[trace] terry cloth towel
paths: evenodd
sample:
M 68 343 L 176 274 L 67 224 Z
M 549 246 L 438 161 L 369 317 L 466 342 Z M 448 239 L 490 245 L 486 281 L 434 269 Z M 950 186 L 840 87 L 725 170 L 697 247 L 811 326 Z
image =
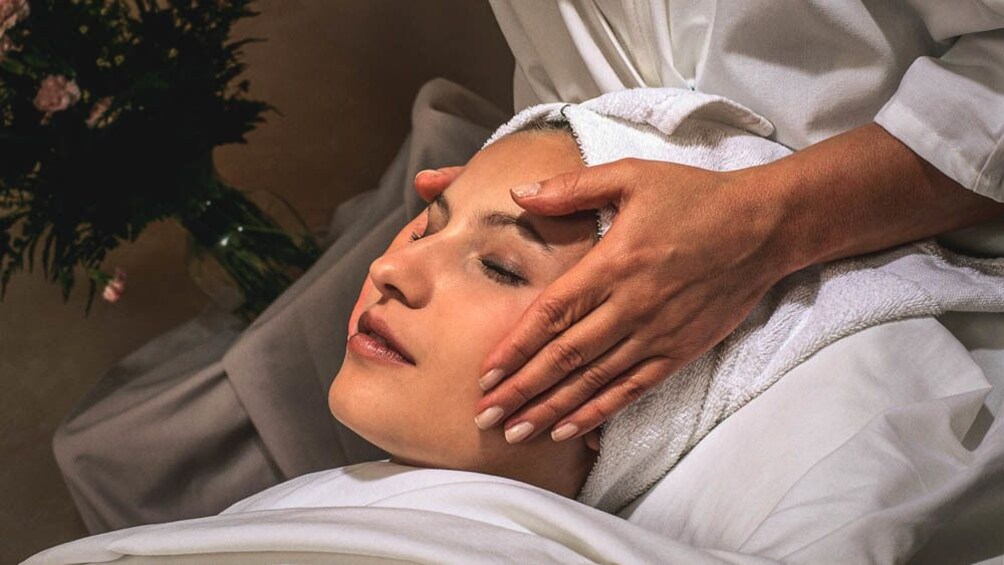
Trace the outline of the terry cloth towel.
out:
M 787 277 L 774 286 L 730 335 L 698 359 L 679 370 L 605 425 L 598 460 L 578 497 L 581 502 L 612 513 L 622 509 L 658 481 L 716 425 L 771 386 L 779 378 L 820 349 L 840 338 L 876 325 L 912 317 L 937 316 L 948 311 L 1004 312 L 1004 258 L 976 258 L 953 253 L 930 239 L 883 251 L 809 267 Z M 792 153 L 788 148 L 767 139 L 774 128 L 765 118 L 728 99 L 683 89 L 663 88 L 619 91 L 579 104 L 550 103 L 527 108 L 497 130 L 486 146 L 537 118 L 568 121 L 587 165 L 596 165 L 628 157 L 667 161 L 714 170 L 731 170 L 764 164 Z

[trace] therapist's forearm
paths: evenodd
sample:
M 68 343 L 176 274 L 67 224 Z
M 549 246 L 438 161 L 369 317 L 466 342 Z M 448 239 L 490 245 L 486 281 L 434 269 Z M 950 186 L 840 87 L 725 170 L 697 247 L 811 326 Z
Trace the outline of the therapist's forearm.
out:
M 1004 204 L 970 191 L 942 173 L 877 124 L 872 123 L 825 140 L 768 165 L 736 172 L 758 187 L 759 204 L 775 225 L 773 232 L 774 244 L 786 258 L 787 271 L 791 272 L 818 263 L 880 250 L 985 222 L 1004 215 Z

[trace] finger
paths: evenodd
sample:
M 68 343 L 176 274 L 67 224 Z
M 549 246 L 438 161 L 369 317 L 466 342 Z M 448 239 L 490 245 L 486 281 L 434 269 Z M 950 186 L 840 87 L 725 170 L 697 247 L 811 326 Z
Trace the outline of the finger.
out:
M 463 170 L 463 166 L 456 166 L 452 167 L 445 167 L 437 169 L 427 169 L 418 172 L 414 180 L 414 184 L 416 191 L 424 201 L 430 202 L 447 188 L 459 175 Z
M 481 367 L 481 382 L 486 382 L 482 389 L 489 389 L 506 375 L 510 375 L 520 368 L 546 344 L 586 315 L 607 299 L 609 290 L 597 283 L 597 273 L 604 272 L 604 260 L 595 258 L 595 249 L 577 264 L 547 287 L 531 304 L 505 338 L 489 353 Z
M 512 199 L 530 213 L 542 215 L 567 215 L 579 211 L 599 208 L 607 204 L 619 202 L 629 188 L 637 168 L 635 159 L 624 159 L 614 162 L 585 168 L 556 176 L 542 182 L 511 188 Z
M 582 436 L 606 422 L 621 410 L 638 400 L 654 387 L 678 369 L 681 363 L 673 359 L 664 357 L 652 357 L 639 363 L 610 383 L 593 398 L 584 404 L 573 413 L 554 426 L 553 434 L 557 434 L 560 429 L 567 424 L 574 426 L 574 433 L 563 436 L 563 440 Z
M 501 417 L 512 413 L 580 368 L 611 351 L 616 351 L 617 345 L 628 333 L 628 329 L 618 329 L 619 314 L 615 308 L 607 303 L 599 306 L 565 332 L 547 344 L 524 366 L 482 398 L 477 405 L 478 414 L 492 407 L 500 407 L 503 412 L 492 412 Z M 611 380 L 616 374 L 600 383 Z M 600 376 L 591 373 L 591 378 Z
M 564 418 L 595 396 L 597 392 L 636 365 L 642 359 L 647 358 L 647 345 L 643 342 L 628 338 L 621 341 L 602 356 L 572 374 L 549 390 L 545 394 L 509 419 L 505 425 L 507 439 L 514 434 L 509 431 L 519 424 L 529 423 L 515 430 L 524 434 L 523 440 L 532 438 L 542 433 L 548 433 L 556 422 Z M 579 429 L 566 427 L 555 440 L 560 441 L 577 433 Z

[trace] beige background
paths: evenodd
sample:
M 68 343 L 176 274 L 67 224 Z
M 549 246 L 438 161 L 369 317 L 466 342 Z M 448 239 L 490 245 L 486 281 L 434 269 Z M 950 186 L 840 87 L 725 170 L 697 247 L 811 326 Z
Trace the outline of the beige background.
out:
M 373 187 L 408 132 L 411 100 L 423 82 L 439 75 L 469 87 L 509 111 L 513 61 L 486 2 L 467 0 L 260 0 L 256 6 L 263 14 L 240 24 L 234 35 L 264 37 L 269 41 L 245 48 L 253 96 L 276 105 L 283 115 L 269 114 L 267 122 L 249 136 L 249 144 L 224 147 L 215 154 L 221 174 L 239 188 L 271 188 L 288 199 L 313 223 L 325 223 L 338 203 L 355 192 Z M 135 244 L 125 246 L 109 255 L 105 268 L 124 267 L 130 276 L 125 297 L 116 306 L 97 301 L 89 317 L 83 315 L 84 293 L 78 290 L 64 306 L 57 287 L 43 280 L 40 273 L 14 278 L 0 310 L 0 480 L 0 563 L 12 563 L 46 547 L 85 535 L 51 453 L 51 434 L 63 416 L 109 366 L 149 339 L 197 314 L 207 302 L 185 273 L 183 232 L 171 223 L 152 225 Z

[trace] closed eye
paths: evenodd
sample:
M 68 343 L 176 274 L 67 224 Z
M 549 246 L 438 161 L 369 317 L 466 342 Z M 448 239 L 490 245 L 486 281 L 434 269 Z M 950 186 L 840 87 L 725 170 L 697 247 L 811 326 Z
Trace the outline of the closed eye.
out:
M 525 286 L 528 282 L 525 278 L 515 272 L 510 270 L 491 259 L 483 257 L 480 261 L 487 276 L 503 285 L 515 287 Z
M 479 261 L 486 276 L 495 282 L 510 287 L 519 287 L 527 285 L 529 281 L 512 266 L 506 265 L 502 262 L 490 257 L 480 257 Z M 438 232 L 428 229 L 431 222 L 427 221 L 423 232 L 413 231 L 409 235 L 410 242 L 414 242 Z M 444 211 L 448 222 L 448 206 L 441 194 L 434 202 Z M 486 216 L 482 216 L 482 225 L 484 225 Z M 430 213 L 428 208 L 425 213 Z

